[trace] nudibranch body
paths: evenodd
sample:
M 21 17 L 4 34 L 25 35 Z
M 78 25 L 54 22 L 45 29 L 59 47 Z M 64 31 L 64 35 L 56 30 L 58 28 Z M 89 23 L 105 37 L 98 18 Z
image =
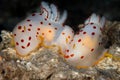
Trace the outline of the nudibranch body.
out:
M 65 56 L 64 56 L 67 62 L 71 64 L 71 65 L 76 67 L 79 68 L 86 68 L 93 65 L 100 59 L 103 54 L 105 50 L 102 44 L 102 34 L 101 29 L 104 27 L 105 19 L 103 16 L 100 20 L 100 17 L 94 14 L 92 14 L 92 16 L 86 20 L 84 25 L 82 29 L 74 36 L 73 41 L 68 45 L 70 46 L 66 49 L 66 53 Z
M 59 49 L 60 53 L 62 53 L 62 57 L 65 58 L 68 63 L 78 68 L 85 68 L 94 65 L 102 56 L 105 50 L 102 44 L 102 30 L 101 30 L 104 26 L 105 22 L 105 18 L 103 17 L 101 18 L 95 14 L 92 14 L 92 16 L 86 20 L 82 29 L 80 29 L 79 33 L 75 34 L 72 28 L 66 25 L 63 25 L 66 19 L 67 15 L 66 11 L 64 12 L 62 16 L 60 16 L 59 12 L 58 12 L 56 7 L 54 4 L 48 5 L 47 3 L 43 2 L 42 1 L 41 8 L 41 12 L 34 13 L 18 24 L 17 25 L 14 29 L 13 32 L 13 37 L 15 45 L 15 48 L 18 55 L 23 58 L 24 57 L 28 57 L 26 56 L 31 55 L 31 52 L 41 47 L 52 48 L 50 47 L 57 46 Z
M 66 39 L 65 37 L 66 37 L 70 36 L 72 40 L 73 33 L 74 34 L 72 29 L 69 27 L 65 25 L 63 25 L 64 22 L 67 16 L 67 14 L 65 10 L 63 14 L 61 17 L 58 11 L 57 10 L 56 6 L 53 4 L 50 5 L 50 7 L 47 3 L 43 2 L 41 4 L 41 12 L 34 13 L 26 18 L 25 20 L 18 24 L 17 25 L 14 29 L 13 31 L 14 37 L 15 47 L 18 54 L 18 55 L 23 56 L 23 57 L 28 55 L 33 51 L 41 46 L 47 46 L 56 45 L 62 47 L 66 46 L 66 44 L 62 45 L 60 45 L 59 41 L 61 39 L 57 39 L 60 37 L 63 39 L 65 39 L 63 42 L 64 44 L 66 42 L 64 42 Z M 66 33 L 66 34 L 64 38 L 62 38 L 62 36 L 64 36 L 65 35 L 61 35 L 63 32 Z M 69 34 L 63 31 L 67 30 L 65 31 L 71 31 L 71 33 L 69 33 Z M 68 40 L 68 44 L 69 42 L 71 40 Z
M 60 33 L 56 34 L 56 38 L 55 39 L 52 43 L 53 46 L 53 44 L 59 46 L 61 50 L 60 49 L 61 53 L 63 53 L 64 55 L 66 47 L 68 47 L 69 42 L 70 43 L 74 36 L 74 32 L 73 29 L 68 26 L 65 26 L 64 28 Z

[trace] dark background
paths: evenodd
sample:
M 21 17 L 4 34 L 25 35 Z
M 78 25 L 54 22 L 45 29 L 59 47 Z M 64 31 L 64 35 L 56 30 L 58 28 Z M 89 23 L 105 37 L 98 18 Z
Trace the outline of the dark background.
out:
M 68 12 L 68 17 L 66 23 L 66 24 L 71 26 L 75 31 L 76 29 L 76 27 L 81 23 L 83 23 L 85 19 L 93 13 L 93 12 L 98 14 L 103 15 L 108 19 L 106 20 L 117 21 L 115 20 L 120 21 L 120 0 L 43 0 L 50 3 L 53 3 L 58 6 L 58 9 L 62 12 L 63 10 L 67 10 Z M 4 29 L 5 30 L 7 30 L 12 31 L 12 30 L 16 24 L 25 18 L 28 13 L 32 13 L 34 11 L 38 8 L 39 8 L 41 1 L 44 1 L 42 0 L 0 0 L 0 31 Z

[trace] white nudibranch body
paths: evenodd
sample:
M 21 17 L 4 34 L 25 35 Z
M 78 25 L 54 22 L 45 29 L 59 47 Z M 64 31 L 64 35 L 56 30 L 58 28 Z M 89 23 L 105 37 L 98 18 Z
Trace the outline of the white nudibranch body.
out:
M 33 51 L 41 46 L 44 46 L 59 45 L 59 40 L 61 40 L 56 38 L 61 37 L 63 39 L 61 35 L 60 35 L 63 31 L 67 30 L 66 31 L 73 31 L 71 32 L 69 33 L 71 34 L 69 34 L 65 32 L 67 34 L 66 37 L 69 36 L 71 36 L 71 39 L 74 33 L 71 33 L 74 31 L 71 28 L 65 25 L 63 25 L 66 19 L 67 15 L 66 11 L 65 10 L 63 14 L 61 17 L 55 5 L 53 4 L 50 5 L 50 7 L 47 3 L 43 2 L 41 4 L 41 12 L 34 13 L 26 18 L 26 19 L 21 22 L 14 28 L 13 33 L 15 45 L 15 48 L 18 54 L 19 55 L 23 57 L 28 55 Z M 60 47 L 63 46 L 63 47 L 67 45 L 66 44 L 64 45 L 60 45 Z M 64 41 L 66 40 L 62 40 Z M 64 43 L 66 42 L 62 42 Z M 68 41 L 69 43 L 69 40 Z
M 66 25 L 63 25 L 67 17 L 67 14 L 65 10 L 63 14 L 61 17 L 55 5 L 54 4 L 48 5 L 47 3 L 43 2 L 42 1 L 40 12 L 38 12 L 34 13 L 21 22 L 17 24 L 13 31 L 13 37 L 15 45 L 16 53 L 21 57 L 25 57 L 29 55 L 31 55 L 32 52 L 41 47 L 44 47 L 49 48 L 55 46 L 59 47 L 60 51 L 60 53 L 63 53 L 62 56 L 69 64 L 78 68 L 82 68 L 91 66 L 96 63 L 95 62 L 99 60 L 103 54 L 104 50 L 104 48 L 102 44 L 102 34 L 101 29 L 103 28 L 105 21 L 104 17 L 101 18 L 95 14 L 92 14 L 92 16 L 86 20 L 83 28 L 81 29 L 80 29 L 79 33 L 75 34 L 72 28 Z
M 100 17 L 94 14 L 92 14 L 91 17 L 86 20 L 84 25 L 82 29 L 74 36 L 73 40 L 69 46 L 66 50 L 65 58 L 68 63 L 78 68 L 86 68 L 93 65 L 100 59 L 103 54 L 105 50 L 102 44 L 102 34 L 101 29 L 104 27 L 105 19 L 103 16 L 100 20 Z

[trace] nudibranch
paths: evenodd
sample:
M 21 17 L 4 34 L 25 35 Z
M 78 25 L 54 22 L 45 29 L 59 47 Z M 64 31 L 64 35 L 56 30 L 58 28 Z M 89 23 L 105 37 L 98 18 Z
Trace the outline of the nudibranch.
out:
M 16 52 L 18 55 L 19 56 L 23 58 L 28 56 L 31 55 L 32 52 L 41 47 L 44 47 L 49 48 L 55 46 L 57 46 L 59 49 L 60 53 L 62 53 L 62 57 L 70 64 L 75 67 L 80 68 L 86 68 L 93 65 L 97 62 L 99 61 L 99 60 L 103 55 L 105 51 L 102 41 L 102 30 L 104 26 L 105 22 L 105 18 L 103 16 L 102 18 L 96 15 L 97 14 L 92 14 L 85 22 L 83 28 L 79 30 L 80 31 L 76 34 L 74 34 L 74 32 L 72 28 L 67 25 L 64 25 L 64 23 L 67 17 L 67 13 L 65 10 L 62 16 L 60 14 L 58 11 L 57 7 L 53 4 L 48 5 L 48 3 L 43 2 L 41 3 L 40 12 L 38 12 L 34 13 L 21 22 L 17 24 L 13 31 L 13 37 L 15 45 Z
M 83 25 L 82 30 L 81 28 L 77 34 L 76 33 L 72 41 L 66 49 L 66 52 L 64 56 L 67 62 L 73 66 L 79 68 L 86 68 L 92 66 L 98 62 L 103 55 L 105 51 L 105 50 L 102 44 L 102 30 L 104 26 L 105 22 L 105 18 L 103 17 L 101 18 L 95 14 L 92 14 L 85 22 L 84 27 Z
M 67 46 L 67 45 L 71 40 L 73 37 L 74 33 L 73 31 L 69 26 L 65 25 L 64 24 L 65 21 L 67 16 L 67 12 L 65 10 L 62 16 L 60 16 L 60 14 L 57 9 L 57 7 L 53 4 L 48 5 L 48 3 L 44 2 L 41 3 L 40 12 L 33 13 L 33 14 L 29 16 L 24 20 L 16 25 L 16 26 L 13 31 L 13 37 L 15 45 L 15 49 L 16 49 L 18 55 L 22 57 L 26 57 L 26 56 L 30 55 L 31 52 L 35 50 L 41 46 L 50 46 L 55 45 L 60 47 L 62 52 L 63 50 L 64 52 L 64 48 L 63 47 Z M 61 45 L 62 44 L 64 45 Z

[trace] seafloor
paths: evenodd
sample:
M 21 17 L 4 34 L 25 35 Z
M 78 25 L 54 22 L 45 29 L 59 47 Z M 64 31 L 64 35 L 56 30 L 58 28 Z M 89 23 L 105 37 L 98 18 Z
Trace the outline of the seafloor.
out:
M 1 34 L 2 40 L 2 41 L 0 44 L 0 80 L 120 80 L 120 22 L 108 22 L 106 23 L 105 36 L 106 36 L 105 39 L 106 46 L 108 46 L 111 42 L 112 44 L 112 45 L 108 47 L 108 51 L 110 55 L 106 55 L 106 57 L 95 66 L 91 67 L 87 69 L 79 69 L 74 68 L 66 63 L 58 54 L 58 50 L 57 48 L 47 49 L 41 47 L 38 51 L 33 52 L 33 54 L 29 59 L 25 60 L 21 58 L 19 58 L 16 54 L 16 52 L 13 45 L 11 45 L 12 43 L 11 44 L 12 36 L 11 38 L 12 32 L 2 30 Z

